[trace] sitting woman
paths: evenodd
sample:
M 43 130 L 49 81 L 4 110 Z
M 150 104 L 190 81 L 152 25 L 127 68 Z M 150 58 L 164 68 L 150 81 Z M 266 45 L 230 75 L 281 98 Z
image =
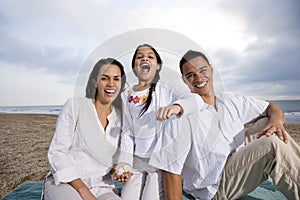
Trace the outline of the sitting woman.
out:
M 96 63 L 90 75 L 86 89 L 86 97 L 71 98 L 66 102 L 61 111 L 57 121 L 55 133 L 48 152 L 48 156 L 51 172 L 46 178 L 44 185 L 43 196 L 45 200 L 63 200 L 70 199 L 74 200 L 89 199 L 104 199 L 117 200 L 121 199 L 117 194 L 110 172 L 117 158 L 117 152 L 121 128 L 121 113 L 120 108 L 121 102 L 119 94 L 123 89 L 126 81 L 126 78 L 122 64 L 116 60 L 111 58 L 102 59 Z

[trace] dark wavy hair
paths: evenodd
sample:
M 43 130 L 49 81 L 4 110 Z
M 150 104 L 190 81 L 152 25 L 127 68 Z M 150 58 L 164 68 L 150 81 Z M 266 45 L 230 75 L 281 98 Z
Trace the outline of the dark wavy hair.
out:
M 159 80 L 160 79 L 160 75 L 159 74 L 162 68 L 163 61 L 162 60 L 155 48 L 148 44 L 141 44 L 143 45 L 139 45 L 136 49 L 132 59 L 132 63 L 131 63 L 134 74 L 137 76 L 136 72 L 134 68 L 135 68 L 135 61 L 137 54 L 138 50 L 143 47 L 149 47 L 154 53 L 157 60 L 157 62 L 160 66 L 160 67 L 156 72 L 154 78 L 151 83 L 149 90 L 149 93 L 146 101 L 145 104 L 142 109 L 139 115 L 140 118 L 148 109 L 151 103 L 152 99 L 152 94 L 155 90 L 156 84 Z
M 119 109 L 121 109 L 122 101 L 120 95 L 120 94 L 123 90 L 126 82 L 126 77 L 123 65 L 120 62 L 113 58 L 106 58 L 98 61 L 94 66 L 92 72 L 91 72 L 87 83 L 86 90 L 86 98 L 95 99 L 98 93 L 97 87 L 99 72 L 101 68 L 105 65 L 111 64 L 114 65 L 118 66 L 121 72 L 121 86 L 120 91 L 117 97 L 113 102 L 112 104 Z

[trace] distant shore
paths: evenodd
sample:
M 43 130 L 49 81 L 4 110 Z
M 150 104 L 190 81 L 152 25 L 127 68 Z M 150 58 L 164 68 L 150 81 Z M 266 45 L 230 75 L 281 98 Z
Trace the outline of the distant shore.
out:
M 54 133 L 56 120 L 57 120 L 57 115 L 34 114 L 6 114 L 0 113 L 0 125 L 1 129 L 0 136 L 0 187 L 0 199 L 20 184 L 27 181 L 42 181 L 44 177 L 49 171 L 49 167 L 47 157 L 47 152 Z M 287 123 L 285 126 L 287 130 L 294 140 L 300 145 L 300 123 Z

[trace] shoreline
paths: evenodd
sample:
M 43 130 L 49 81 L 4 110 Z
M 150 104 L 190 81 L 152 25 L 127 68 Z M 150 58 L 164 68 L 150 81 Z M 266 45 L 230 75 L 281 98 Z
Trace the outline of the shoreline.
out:
M 1 129 L 0 136 L 0 143 L 1 147 L 0 152 L 0 199 L 1 199 L 11 191 L 21 184 L 21 183 L 33 181 L 42 181 L 50 169 L 48 163 L 47 152 L 55 130 L 55 126 L 58 115 L 54 114 L 24 114 L 0 113 L 0 125 Z M 300 145 L 300 123 L 294 122 L 286 123 L 284 126 L 293 139 Z

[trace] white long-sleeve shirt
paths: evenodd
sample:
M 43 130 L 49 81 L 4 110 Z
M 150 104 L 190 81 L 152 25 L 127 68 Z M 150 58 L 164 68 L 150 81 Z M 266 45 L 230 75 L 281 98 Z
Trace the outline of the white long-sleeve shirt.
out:
M 123 107 L 123 116 L 122 133 L 120 149 L 121 149 L 121 154 L 119 159 L 119 163 L 127 163 L 133 166 L 133 154 L 143 158 L 149 158 L 151 155 L 162 133 L 161 127 L 163 126 L 164 122 L 156 120 L 156 114 L 159 108 L 165 106 L 169 106 L 175 104 L 179 104 L 183 109 L 183 114 L 189 114 L 205 108 L 203 100 L 199 95 L 193 94 L 184 87 L 180 87 L 170 86 L 164 82 L 159 81 L 156 85 L 155 90 L 152 95 L 152 101 L 147 111 L 140 117 L 139 116 L 141 110 L 147 98 L 149 88 L 143 91 L 136 92 L 130 87 L 122 93 Z M 177 116 L 173 116 L 174 119 Z
M 97 196 L 103 192 L 99 187 L 110 188 L 114 187 L 109 173 L 113 165 L 116 161 L 117 151 L 121 129 L 121 115 L 118 110 L 114 108 L 108 118 L 109 123 L 108 124 L 105 131 L 98 118 L 95 107 L 91 99 L 83 98 L 72 98 L 66 102 L 61 111 L 57 121 L 55 133 L 49 148 L 48 155 L 49 162 L 54 179 L 56 184 L 69 182 L 77 178 L 81 178 L 82 180 L 88 187 L 93 188 L 91 191 Z
M 161 169 L 177 174 L 182 174 L 184 178 L 184 182 L 183 189 L 187 192 L 191 194 L 197 199 L 212 199 L 218 189 L 224 167 L 228 156 L 239 148 L 244 142 L 245 137 L 244 132 L 244 124 L 249 122 L 264 114 L 268 106 L 268 102 L 256 99 L 245 97 L 238 95 L 224 94 L 216 97 L 216 110 L 213 106 L 209 106 L 201 112 L 194 113 L 181 120 L 180 128 L 171 132 L 174 136 L 171 136 L 173 140 L 169 140 L 164 147 L 160 147 L 158 151 L 151 157 L 149 163 L 155 167 Z M 163 137 L 167 137 L 165 134 Z

